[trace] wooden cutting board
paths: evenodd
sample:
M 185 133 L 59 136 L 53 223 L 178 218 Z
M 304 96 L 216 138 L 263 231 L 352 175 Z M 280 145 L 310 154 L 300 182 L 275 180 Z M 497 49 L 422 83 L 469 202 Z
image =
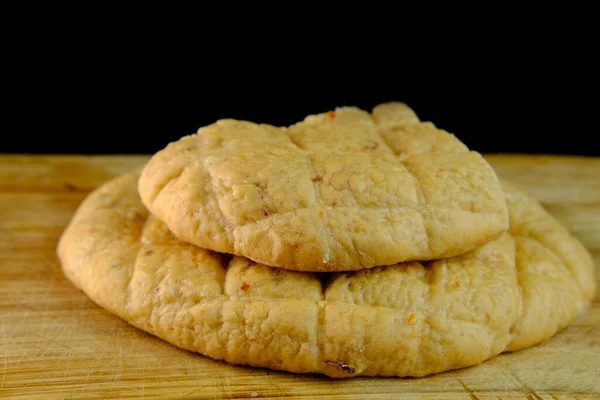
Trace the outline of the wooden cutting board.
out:
M 255 398 L 381 399 L 385 398 L 544 399 L 577 399 L 600 398 L 600 302 L 597 297 L 590 312 L 546 343 L 517 353 L 501 355 L 479 366 L 420 379 L 364 378 L 333 380 L 322 376 L 294 374 L 229 365 L 178 349 L 131 326 L 98 307 L 66 280 L 55 256 L 56 241 L 78 205 L 90 190 L 117 174 L 144 163 L 147 156 L 84 157 L 60 156 L 0 156 L 0 397 L 30 399 L 156 398 L 216 399 Z M 489 159 L 501 177 L 510 179 L 534 195 L 593 252 L 596 263 L 596 278 L 600 274 L 600 158 L 489 155 Z

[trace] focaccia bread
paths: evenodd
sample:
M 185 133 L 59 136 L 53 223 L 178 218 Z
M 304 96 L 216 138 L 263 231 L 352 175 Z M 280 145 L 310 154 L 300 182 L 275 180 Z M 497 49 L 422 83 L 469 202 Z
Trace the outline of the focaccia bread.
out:
M 136 187 L 139 171 L 115 178 L 98 188 L 84 200 L 60 239 L 58 253 L 65 275 L 96 303 L 139 328 L 182 348 L 231 363 L 302 373 L 320 373 L 336 378 L 361 376 L 420 376 L 478 364 L 504 351 L 518 350 L 547 340 L 586 310 L 596 292 L 592 259 L 583 246 L 534 199 L 508 183 L 504 183 L 510 218 L 510 231 L 464 255 L 427 262 L 412 262 L 351 272 L 320 273 L 291 271 L 259 264 L 241 256 L 231 256 L 203 249 L 177 239 L 164 224 L 150 215 L 140 200 Z
M 291 270 L 322 272 L 357 270 L 415 260 L 428 260 L 460 255 L 501 236 L 508 228 L 508 216 L 500 185 L 493 169 L 479 153 L 471 151 L 454 136 L 428 122 L 421 122 L 410 108 L 401 103 L 387 103 L 376 106 L 371 114 L 354 107 L 346 107 L 310 117 L 287 128 L 230 119 L 221 120 L 175 142 L 155 154 L 143 170 L 139 183 L 139 192 L 144 205 L 181 240 L 204 248 L 249 258 L 256 262 Z

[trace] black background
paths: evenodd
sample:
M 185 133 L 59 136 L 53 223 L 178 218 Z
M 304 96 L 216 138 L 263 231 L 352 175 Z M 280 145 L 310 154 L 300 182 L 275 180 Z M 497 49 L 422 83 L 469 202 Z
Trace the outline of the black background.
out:
M 34 47 L 19 47 L 12 60 L 18 60 L 11 74 L 5 74 L 5 97 L 10 101 L 6 106 L 0 153 L 105 154 L 152 154 L 171 142 L 221 118 L 235 118 L 280 125 L 291 125 L 309 114 L 324 112 L 339 106 L 356 106 L 369 110 L 380 102 L 403 101 L 413 108 L 421 119 L 434 122 L 437 126 L 453 133 L 471 149 L 486 153 L 562 154 L 599 156 L 597 110 L 597 80 L 590 57 L 580 58 L 578 48 L 557 55 L 551 42 L 549 52 L 522 49 L 499 55 L 495 50 L 464 61 L 459 53 L 434 53 L 433 60 L 422 60 L 416 55 L 406 59 L 349 53 L 343 59 L 323 60 L 299 48 L 289 50 L 284 58 L 248 47 L 227 51 L 229 57 L 221 57 L 207 48 L 192 48 L 170 52 L 147 44 L 100 39 L 96 43 L 88 40 L 81 45 L 54 38 L 47 42 L 38 38 Z
M 431 87 L 390 82 L 387 87 L 365 88 L 358 90 L 320 90 L 313 85 L 307 88 L 297 84 L 276 82 L 263 83 L 261 89 L 236 85 L 214 87 L 197 80 L 193 82 L 148 83 L 113 79 L 108 83 L 91 77 L 81 82 L 81 87 L 71 87 L 63 92 L 65 98 L 40 97 L 38 106 L 42 116 L 38 123 L 16 125 L 10 140 L 3 142 L 3 153 L 152 154 L 171 142 L 221 118 L 235 118 L 286 126 L 300 120 L 307 114 L 323 112 L 345 105 L 357 106 L 369 110 L 378 103 L 397 100 L 407 102 L 422 119 L 434 122 L 437 126 L 453 133 L 472 149 L 486 153 L 534 153 L 588 155 L 600 155 L 596 139 L 598 129 L 594 127 L 593 115 L 585 114 L 581 100 L 544 93 L 535 88 L 495 87 L 485 83 L 471 82 L 458 86 L 438 84 Z M 207 76 L 207 82 L 216 78 Z

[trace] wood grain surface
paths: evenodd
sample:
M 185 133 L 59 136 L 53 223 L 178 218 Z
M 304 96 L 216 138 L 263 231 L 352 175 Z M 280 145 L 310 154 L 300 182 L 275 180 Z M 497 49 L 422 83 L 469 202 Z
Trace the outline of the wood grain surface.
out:
M 363 378 L 336 380 L 314 375 L 302 375 L 229 365 L 178 349 L 131 326 L 97 306 L 63 276 L 55 252 L 58 238 L 78 205 L 91 190 L 113 176 L 144 163 L 148 156 L 4 156 L 0 160 L 0 397 L 26 399 L 170 398 L 201 399 L 269 398 L 370 399 L 600 399 L 600 303 L 597 297 L 590 311 L 546 343 L 512 354 L 504 354 L 478 366 L 419 379 Z M 600 275 L 600 158 L 505 155 L 487 155 L 501 177 L 510 179 L 535 196 L 592 251 L 596 262 L 596 280 Z

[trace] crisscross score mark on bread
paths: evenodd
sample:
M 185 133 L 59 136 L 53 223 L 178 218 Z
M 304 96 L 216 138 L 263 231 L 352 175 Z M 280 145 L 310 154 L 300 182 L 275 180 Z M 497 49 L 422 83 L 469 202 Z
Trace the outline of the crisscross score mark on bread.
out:
M 510 185 L 505 184 L 511 219 L 511 232 L 464 255 L 425 263 L 414 262 L 353 272 L 321 273 L 290 271 L 261 265 L 242 257 L 232 257 L 199 248 L 176 239 L 164 224 L 148 214 L 136 192 L 137 172 L 113 179 L 94 192 L 83 202 L 60 240 L 58 252 L 65 274 L 95 302 L 138 327 L 179 347 L 233 363 L 302 373 L 315 372 L 338 378 L 363 375 L 396 376 L 419 376 L 477 364 L 504 351 L 521 349 L 548 339 L 586 309 L 594 295 L 593 262 L 581 244 L 575 239 L 533 199 Z
M 145 168 L 139 181 L 141 199 L 154 216 L 166 224 L 179 239 L 211 250 L 243 256 L 264 264 L 293 270 L 314 271 L 349 271 L 413 260 L 426 260 L 458 255 L 500 236 L 508 228 L 508 216 L 500 185 L 492 168 L 478 153 L 469 151 L 457 138 L 427 122 L 420 122 L 410 108 L 400 103 L 386 103 L 375 108 L 372 114 L 353 107 L 340 108 L 332 112 L 310 116 L 303 121 L 286 128 L 229 119 L 221 120 L 171 144 L 153 156 Z

